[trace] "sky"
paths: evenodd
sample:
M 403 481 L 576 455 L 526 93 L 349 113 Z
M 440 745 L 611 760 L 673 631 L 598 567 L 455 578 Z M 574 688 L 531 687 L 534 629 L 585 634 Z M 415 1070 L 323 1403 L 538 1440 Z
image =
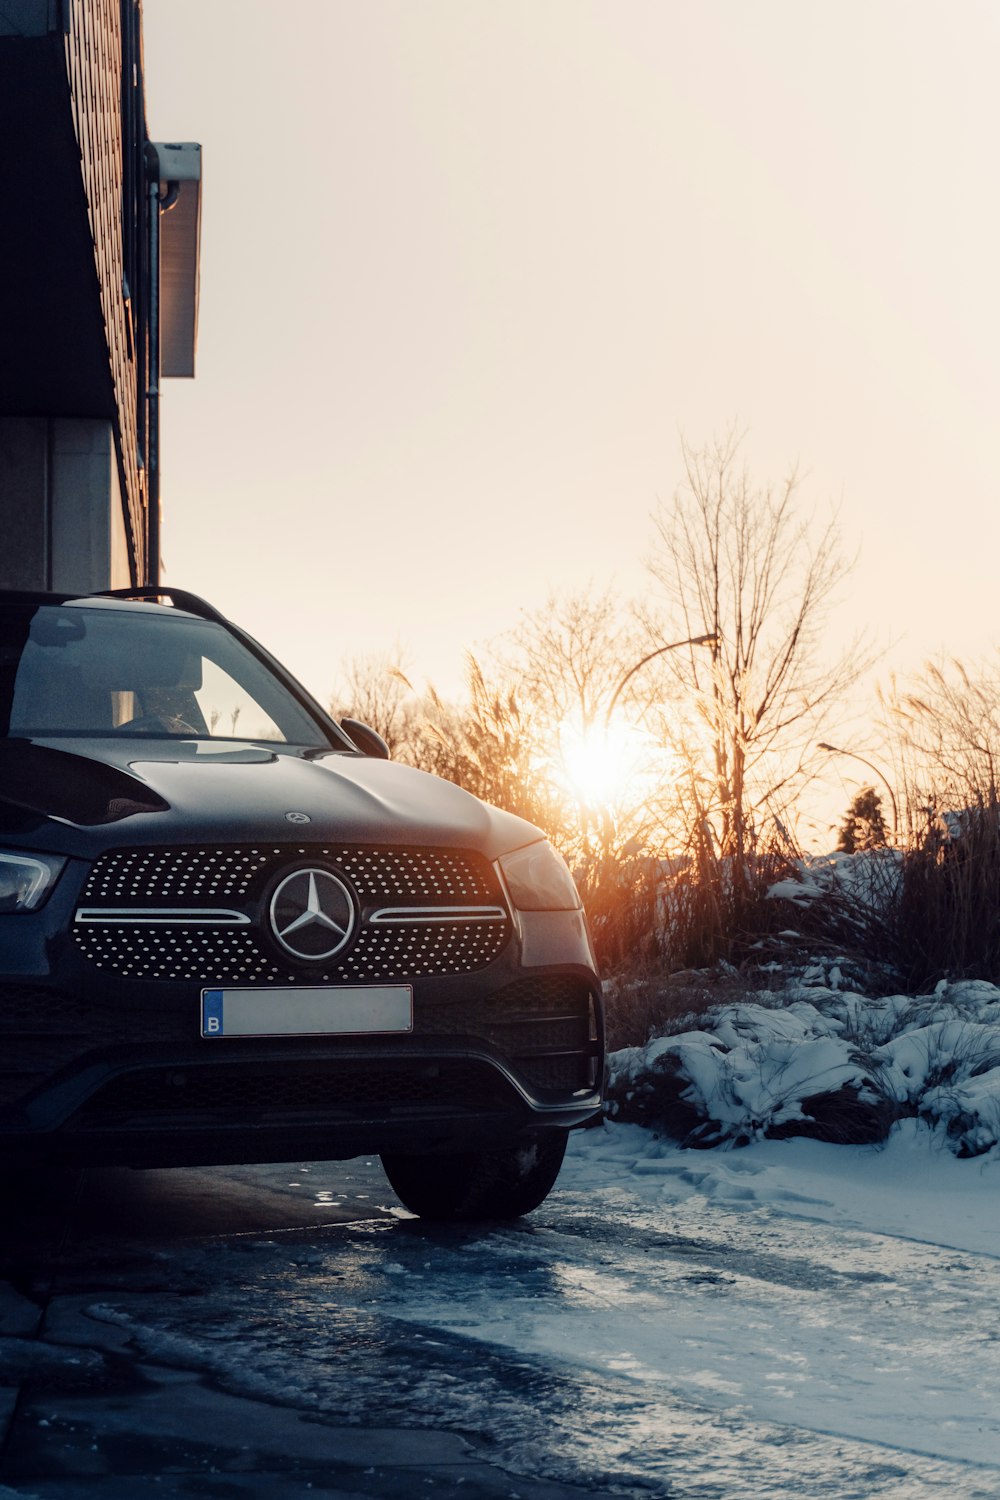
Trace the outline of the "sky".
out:
M 939 651 L 975 658 L 993 649 L 996 559 L 1000 553 L 997 422 L 1000 405 L 1000 210 L 995 159 L 1000 133 L 1000 9 L 984 0 L 752 0 L 144 0 L 147 115 L 153 139 L 200 141 L 204 164 L 198 376 L 165 383 L 162 405 L 165 582 L 203 593 L 271 648 L 325 702 L 354 657 L 399 652 L 415 681 L 457 691 L 464 658 L 558 593 L 605 589 L 648 598 L 652 514 L 680 483 L 682 437 L 697 446 L 737 423 L 754 477 L 778 482 L 797 463 L 806 508 L 838 509 L 845 551 L 859 556 L 830 640 L 866 625 L 887 650 L 883 670 L 911 671 Z

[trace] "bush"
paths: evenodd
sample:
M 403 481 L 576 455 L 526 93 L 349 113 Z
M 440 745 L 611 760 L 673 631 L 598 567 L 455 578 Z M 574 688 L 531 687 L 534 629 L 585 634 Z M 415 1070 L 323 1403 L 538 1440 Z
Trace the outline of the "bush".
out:
M 922 842 L 903 853 L 898 901 L 892 916 L 896 960 L 905 987 L 921 990 L 932 987 L 941 979 L 975 978 L 995 983 L 1000 981 L 1000 811 L 994 790 L 986 798 L 979 794 L 972 804 L 950 819 L 930 819 Z
M 615 1118 L 649 1126 L 688 1147 L 739 1146 L 759 1138 L 807 1137 L 845 1145 L 883 1142 L 896 1121 L 918 1119 L 937 1132 L 956 1156 L 974 1156 L 1000 1147 L 1000 989 L 981 982 L 942 986 L 936 997 L 917 1000 L 903 995 L 874 999 L 821 986 L 787 985 L 783 990 L 709 1008 L 697 1017 L 679 1017 L 663 1036 L 612 1052 L 610 1094 Z

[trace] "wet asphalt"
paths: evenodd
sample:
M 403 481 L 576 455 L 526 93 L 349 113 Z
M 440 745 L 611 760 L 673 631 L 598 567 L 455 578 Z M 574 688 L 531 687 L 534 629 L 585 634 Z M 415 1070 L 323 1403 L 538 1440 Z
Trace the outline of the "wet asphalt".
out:
M 554 1193 L 532 1216 L 507 1224 L 428 1226 L 400 1209 L 376 1161 L 316 1162 L 142 1173 L 117 1170 L 7 1176 L 0 1187 L 0 1500 L 310 1500 L 314 1497 L 460 1497 L 464 1500 L 650 1500 L 996 1500 L 1000 1493 L 1000 1435 L 994 1401 L 1000 1370 L 1000 1260 L 810 1219 L 805 1199 L 794 1214 L 746 1199 L 755 1164 L 738 1158 L 717 1170 L 736 1198 L 670 1190 L 698 1169 L 686 1156 L 629 1160 L 604 1138 L 575 1142 Z M 664 1186 L 651 1196 L 637 1188 L 645 1168 Z
M 494 1500 L 569 1500 L 630 1492 L 580 1475 L 567 1480 L 544 1475 L 530 1451 L 512 1467 L 510 1450 L 496 1451 L 487 1404 L 480 1421 L 434 1422 L 417 1397 L 414 1421 L 406 1408 L 420 1382 L 476 1382 L 481 1376 L 460 1340 L 424 1340 L 348 1303 L 317 1342 L 316 1326 L 295 1316 L 296 1267 L 323 1260 L 328 1280 L 358 1275 L 358 1254 L 380 1230 L 404 1239 L 421 1259 L 435 1253 L 434 1235 L 472 1243 L 471 1231 L 429 1231 L 400 1211 L 376 1161 L 135 1172 L 125 1169 L 6 1174 L 3 1178 L 0 1249 L 0 1500 L 134 1500 L 153 1495 L 179 1500 L 304 1500 L 316 1497 L 482 1497 Z M 155 1339 L 115 1313 L 122 1306 L 170 1311 Z M 242 1323 L 239 1345 L 225 1353 L 227 1324 Z M 254 1381 L 256 1363 L 267 1367 L 267 1378 Z

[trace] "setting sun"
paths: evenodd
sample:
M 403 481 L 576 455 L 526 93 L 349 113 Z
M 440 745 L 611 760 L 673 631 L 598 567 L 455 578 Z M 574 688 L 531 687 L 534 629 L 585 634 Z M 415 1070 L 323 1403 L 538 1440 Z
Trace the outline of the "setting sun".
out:
M 673 756 L 646 731 L 624 719 L 586 724 L 577 719 L 567 719 L 558 726 L 556 748 L 549 765 L 550 772 L 563 793 L 589 813 L 618 814 L 629 811 L 646 801 L 676 775 Z

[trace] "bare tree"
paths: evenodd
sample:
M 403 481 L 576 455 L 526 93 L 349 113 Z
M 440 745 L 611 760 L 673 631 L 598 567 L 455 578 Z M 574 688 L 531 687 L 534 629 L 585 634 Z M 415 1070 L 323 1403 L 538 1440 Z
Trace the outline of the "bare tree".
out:
M 824 630 L 837 593 L 854 564 L 843 556 L 835 518 L 819 529 L 799 509 L 796 471 L 777 488 L 755 485 L 739 455 L 741 436 L 732 431 L 700 449 L 682 444 L 685 483 L 656 516 L 658 540 L 649 566 L 662 591 L 660 619 L 646 618 L 656 640 L 711 635 L 715 644 L 670 653 L 661 659 L 681 690 L 681 701 L 694 710 L 683 731 L 691 766 L 691 794 L 715 830 L 721 855 L 736 858 L 733 879 L 741 880 L 765 811 L 781 812 L 804 773 L 807 751 L 815 738 L 820 717 L 873 663 L 874 655 L 860 639 L 831 659 L 824 651 Z M 707 759 L 712 769 L 707 776 L 697 768 Z
M 609 593 L 587 592 L 551 598 L 494 645 L 485 658 L 467 657 L 465 690 L 460 703 L 446 702 L 432 686 L 417 694 L 398 663 L 383 657 L 356 658 L 347 672 L 349 712 L 369 723 L 387 740 L 395 757 L 460 784 L 485 799 L 527 817 L 544 828 L 570 859 L 616 856 L 629 842 L 651 846 L 663 822 L 660 805 L 665 757 L 661 746 L 635 729 L 639 713 L 633 693 L 617 695 L 645 642 L 629 610 Z M 633 744 L 626 733 L 609 734 L 608 709 L 615 700 L 632 707 Z M 636 686 L 647 693 L 650 683 L 643 677 Z M 624 730 L 624 713 L 612 729 Z
M 622 611 L 621 602 L 608 590 L 596 595 L 589 590 L 581 593 L 551 596 L 542 608 L 524 616 L 519 626 L 509 634 L 510 649 L 497 651 L 508 673 L 518 681 L 520 692 L 550 729 L 571 716 L 584 730 L 602 722 L 622 678 L 642 652 L 643 635 Z
M 903 763 L 906 788 L 921 800 L 929 800 L 957 809 L 979 797 L 995 804 L 1000 802 L 1000 671 L 996 662 L 982 662 L 970 669 L 956 659 L 927 663 L 909 687 L 900 687 L 893 678 L 883 700 L 887 730 L 892 739 L 895 758 Z
M 393 756 L 402 758 L 413 732 L 413 688 L 406 675 L 399 657 L 381 654 L 355 656 L 347 665 L 344 676 L 345 691 L 330 703 L 330 712 L 337 720 L 348 715 L 370 725 L 385 740 Z

